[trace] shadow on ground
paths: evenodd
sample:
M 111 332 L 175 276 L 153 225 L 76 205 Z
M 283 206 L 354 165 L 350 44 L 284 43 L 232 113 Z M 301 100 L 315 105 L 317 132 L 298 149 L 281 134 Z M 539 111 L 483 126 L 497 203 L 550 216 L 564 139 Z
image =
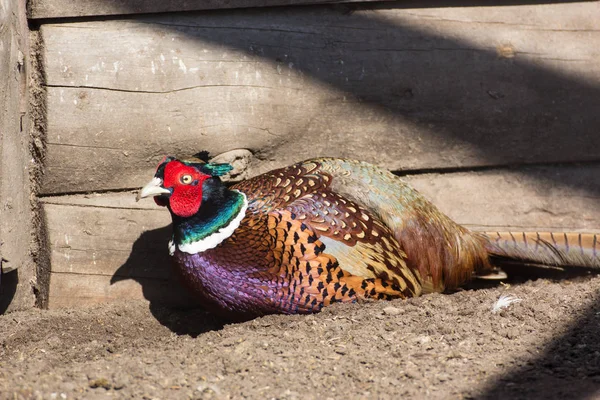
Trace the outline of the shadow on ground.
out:
M 483 395 L 477 397 L 483 399 L 495 399 L 512 398 L 517 399 L 588 398 L 600 389 L 600 343 L 597 339 L 597 333 L 600 328 L 600 304 L 594 304 L 567 328 L 565 334 L 548 343 L 542 343 L 534 350 L 540 355 L 527 365 L 517 368 L 503 376 L 490 382 Z M 171 226 L 145 232 L 135 243 L 128 261 L 118 269 L 110 282 L 115 283 L 125 279 L 132 279 L 141 284 L 144 296 L 150 303 L 150 311 L 159 322 L 178 335 L 188 335 L 195 337 L 208 331 L 221 329 L 225 322 L 205 311 L 187 294 L 185 287 L 179 283 L 172 269 L 166 246 L 171 234 Z M 566 273 L 555 270 L 541 270 L 533 267 L 525 269 L 510 268 L 505 266 L 510 275 L 509 284 L 518 284 L 528 279 L 539 277 L 553 280 L 576 279 L 584 279 L 593 273 L 585 270 L 576 270 Z M 482 281 L 476 281 L 469 288 L 485 288 L 499 284 Z M 573 380 L 578 381 L 577 385 L 572 384 Z
M 538 350 L 540 354 L 534 361 L 525 366 L 517 368 L 496 380 L 489 383 L 488 387 L 479 398 L 483 400 L 502 399 L 587 399 L 599 394 L 600 388 L 600 342 L 597 338 L 600 327 L 600 304 L 595 303 L 584 312 L 582 317 L 573 322 L 567 329 L 565 334 L 558 337 L 549 343 L 540 343 Z

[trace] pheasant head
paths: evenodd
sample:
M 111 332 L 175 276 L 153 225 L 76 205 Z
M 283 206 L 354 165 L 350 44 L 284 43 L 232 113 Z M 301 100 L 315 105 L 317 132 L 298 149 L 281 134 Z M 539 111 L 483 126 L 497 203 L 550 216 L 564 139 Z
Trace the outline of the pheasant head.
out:
M 173 251 L 176 245 L 182 252 L 195 253 L 214 247 L 226 238 L 230 236 L 244 216 L 247 203 L 245 195 L 237 191 L 228 189 L 218 178 L 231 170 L 232 166 L 228 164 L 218 164 L 206 163 L 198 159 L 182 160 L 169 156 L 163 159 L 159 164 L 153 179 L 139 191 L 137 199 L 153 196 L 157 204 L 168 208 L 172 216 L 174 229 L 173 242 L 170 246 Z

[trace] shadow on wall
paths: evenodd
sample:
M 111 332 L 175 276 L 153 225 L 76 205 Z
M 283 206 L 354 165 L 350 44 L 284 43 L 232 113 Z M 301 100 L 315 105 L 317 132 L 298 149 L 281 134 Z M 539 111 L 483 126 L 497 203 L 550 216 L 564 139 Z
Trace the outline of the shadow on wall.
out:
M 291 129 L 298 134 L 330 124 L 332 131 L 327 138 L 309 146 L 301 141 L 281 141 L 278 145 L 301 159 L 333 152 L 345 156 L 352 156 L 351 146 L 382 146 L 372 150 L 377 155 L 385 147 L 407 149 L 397 157 L 402 169 L 465 167 L 476 165 L 510 165 L 534 163 L 577 162 L 600 163 L 600 136 L 596 133 L 600 122 L 600 86 L 597 80 L 586 79 L 575 66 L 588 63 L 593 71 L 594 59 L 571 59 L 577 51 L 565 48 L 558 51 L 543 39 L 548 36 L 544 26 L 518 24 L 508 27 L 504 34 L 522 41 L 539 43 L 539 53 L 532 54 L 511 45 L 511 41 L 474 44 L 467 39 L 471 28 L 479 22 L 466 23 L 461 35 L 448 35 L 436 28 L 436 24 L 453 22 L 442 18 L 418 17 L 425 7 L 480 6 L 478 1 L 453 1 L 449 2 L 392 2 L 286 8 L 264 8 L 127 17 L 170 32 L 182 40 L 211 43 L 238 51 L 252 59 L 267 60 L 279 69 L 333 90 L 337 97 L 334 102 L 319 105 L 311 117 Z M 372 132 L 360 132 L 355 135 L 336 131 L 335 121 L 345 116 L 351 119 L 356 117 L 343 110 L 342 97 L 372 121 Z M 398 19 L 376 11 L 420 7 Z M 584 184 L 567 182 L 567 187 L 590 191 L 594 196 L 600 193 Z M 527 1 L 495 2 L 484 5 L 559 3 Z M 439 142 L 446 144 L 439 155 L 431 155 L 440 148 L 434 146 L 428 153 L 427 142 Z M 431 22 L 425 25 L 411 23 L 411 17 Z M 593 29 L 582 29 L 580 35 L 595 34 Z M 408 134 L 412 126 L 417 126 L 419 135 Z M 580 32 L 575 28 L 563 32 Z M 211 78 L 217 85 L 219 78 Z
M 11 303 L 14 296 L 15 295 L 19 280 L 18 275 L 18 268 L 9 272 L 4 273 L 0 270 L 0 315 L 2 315 L 8 308 Z
M 150 311 L 159 322 L 177 334 L 184 334 L 195 336 L 207 331 L 222 328 L 222 322 L 216 317 L 200 308 L 198 302 L 188 294 L 187 289 L 181 284 L 172 267 L 171 260 L 167 250 L 167 244 L 171 237 L 172 230 L 170 225 L 165 227 L 144 232 L 135 242 L 128 260 L 114 274 L 111 279 L 111 286 L 123 280 L 132 279 L 141 285 L 144 298 L 150 302 Z
M 176 32 L 204 42 L 214 42 L 245 52 L 248 56 L 266 59 L 285 70 L 290 64 L 299 73 L 344 94 L 348 102 L 356 102 L 397 126 L 415 125 L 428 132 L 434 141 L 442 139 L 449 149 L 457 148 L 457 156 L 470 158 L 458 163 L 464 165 L 477 165 L 483 158 L 488 165 L 498 165 L 545 162 L 549 160 L 566 162 L 587 161 L 600 162 L 600 136 L 596 133 L 600 122 L 600 88 L 597 83 L 564 74 L 541 63 L 539 58 L 519 54 L 519 49 L 508 44 L 503 49 L 501 43 L 490 43 L 489 49 L 482 49 L 469 43 L 415 26 L 395 25 L 389 19 L 377 18 L 381 14 L 357 11 L 398 7 L 396 3 L 337 6 L 332 11 L 305 8 L 289 11 L 276 9 L 240 11 L 232 16 L 232 12 L 217 12 L 210 16 L 211 26 L 225 26 L 218 29 L 198 27 L 193 16 L 180 16 L 175 20 L 163 20 Z M 372 134 L 381 136 L 374 143 L 405 141 L 407 150 L 420 147 L 401 130 L 375 133 L 376 125 L 382 121 L 374 119 Z M 297 149 L 294 142 L 284 144 L 303 158 L 314 156 L 314 151 L 330 152 L 331 148 L 315 149 L 300 142 Z M 406 160 L 406 168 L 422 163 L 410 159 L 419 157 L 408 152 L 398 157 Z M 456 164 L 452 150 L 444 151 L 448 165 L 434 166 L 444 168 Z M 323 104 L 323 108 L 315 112 L 325 115 L 335 105 Z M 309 121 L 298 127 L 299 132 L 312 128 Z M 335 151 L 343 151 L 344 140 L 331 140 L 341 146 Z M 280 29 L 286 31 L 268 30 L 271 21 Z M 145 19 L 150 25 L 158 20 L 152 16 Z M 303 22 L 292 22 L 295 17 Z M 362 145 L 370 146 L 368 139 Z

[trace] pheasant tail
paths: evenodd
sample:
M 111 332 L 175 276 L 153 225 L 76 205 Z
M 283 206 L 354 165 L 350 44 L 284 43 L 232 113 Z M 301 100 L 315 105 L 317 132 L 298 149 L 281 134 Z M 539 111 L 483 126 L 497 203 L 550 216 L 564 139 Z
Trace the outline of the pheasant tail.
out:
M 487 240 L 486 249 L 491 256 L 512 261 L 538 265 L 564 267 L 575 267 L 600 268 L 600 234 L 582 233 L 531 232 L 530 232 L 480 232 Z

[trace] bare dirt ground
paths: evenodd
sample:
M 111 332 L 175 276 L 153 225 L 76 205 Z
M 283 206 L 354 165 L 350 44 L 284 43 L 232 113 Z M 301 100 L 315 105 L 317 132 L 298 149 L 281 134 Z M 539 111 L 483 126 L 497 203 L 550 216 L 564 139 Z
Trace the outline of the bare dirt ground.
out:
M 430 295 L 412 300 L 332 306 L 316 316 L 269 316 L 244 323 L 224 324 L 199 310 L 180 311 L 148 306 L 146 302 L 104 306 L 86 310 L 32 311 L 11 313 L 0 317 L 0 398 L 87 399 L 121 398 L 152 399 L 227 398 L 323 399 L 476 398 L 578 399 L 600 397 L 600 276 L 557 281 L 541 280 L 485 289 L 463 291 L 449 295 Z M 523 300 L 498 313 L 490 312 L 499 296 L 508 293 Z

